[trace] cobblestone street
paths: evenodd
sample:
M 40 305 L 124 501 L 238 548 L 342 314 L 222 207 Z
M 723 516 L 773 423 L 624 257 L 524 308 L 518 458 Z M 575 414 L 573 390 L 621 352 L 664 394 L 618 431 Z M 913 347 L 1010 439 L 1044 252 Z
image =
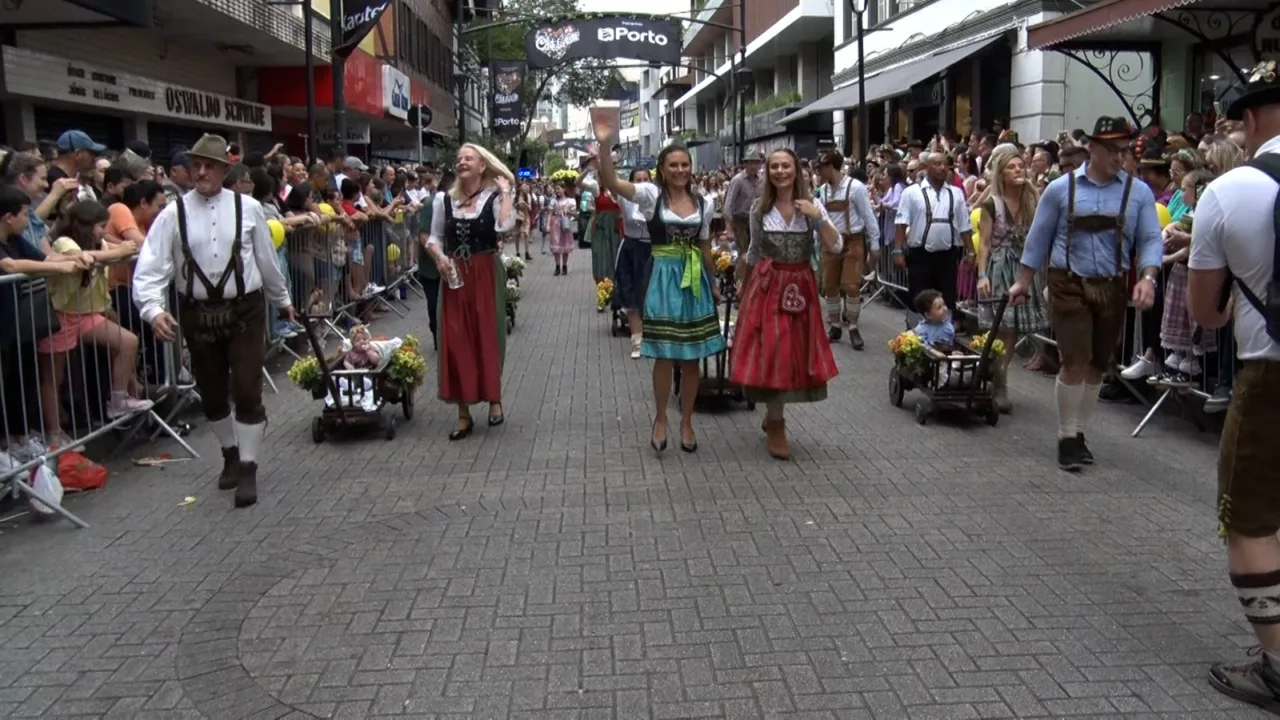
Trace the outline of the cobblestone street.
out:
M 1205 677 L 1210 662 L 1241 657 L 1253 641 L 1230 589 L 1213 511 L 1217 437 L 1170 415 L 1130 440 L 1139 407 L 1103 405 L 1088 438 L 1099 464 L 1076 476 L 1055 469 L 1052 379 L 1018 370 L 1011 381 L 1015 412 L 994 428 L 935 421 L 921 429 L 910 408 L 889 405 L 887 340 L 902 327 L 901 312 L 877 305 L 864 313 L 865 353 L 835 348 L 841 371 L 826 402 L 788 409 L 793 462 L 769 458 L 756 414 L 742 407 L 698 416 L 699 451 L 680 453 L 673 405 L 670 449 L 659 457 L 648 446 L 652 404 L 648 362 L 628 360 L 626 339 L 609 337 L 608 317 L 595 313 L 587 253 L 578 251 L 568 278 L 553 277 L 548 256 L 531 261 L 505 371 L 507 423 L 498 428 L 479 427 L 466 442 L 446 441 L 455 416 L 427 387 L 398 437 L 312 443 L 309 424 L 319 405 L 288 384 L 282 364 L 272 372 L 282 392 L 266 396 L 271 419 L 257 507 L 236 512 L 215 485 L 220 458 L 202 420 L 190 438 L 204 459 L 157 470 L 118 462 L 104 491 L 67 500 L 91 528 L 13 520 L 0 533 L 0 717 L 97 717 L 130 719 L 349 718 L 1032 718 L 1064 716 L 1178 718 L 1264 717 L 1210 689 Z M 380 320 L 376 333 L 422 336 L 434 370 L 424 304 L 413 297 L 410 318 Z M 163 445 L 133 450 L 136 456 L 180 450 Z

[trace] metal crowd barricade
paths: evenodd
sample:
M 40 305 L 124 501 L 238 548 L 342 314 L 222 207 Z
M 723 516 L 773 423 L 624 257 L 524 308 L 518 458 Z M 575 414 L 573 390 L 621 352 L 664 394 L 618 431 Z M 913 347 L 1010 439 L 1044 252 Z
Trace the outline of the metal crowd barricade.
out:
M 181 343 L 157 343 L 130 300 L 129 275 L 130 260 L 113 267 L 93 271 L 92 277 L 110 277 L 106 292 L 83 271 L 53 276 L 28 276 L 17 274 L 0 276 L 0 322 L 7 330 L 0 333 L 0 411 L 6 460 L 0 478 L 9 492 L 35 500 L 80 527 L 88 525 L 27 480 L 33 471 L 45 465 L 56 474 L 57 458 L 70 451 L 82 452 L 85 444 L 110 433 L 122 433 L 116 448 L 126 447 L 137 433 L 152 428 L 152 438 L 166 432 L 194 458 L 198 455 L 170 423 L 185 402 Z M 168 403 L 172 411 L 164 418 L 159 414 L 160 403 Z M 56 327 L 45 320 L 56 317 Z
M 1230 325 L 1218 330 L 1198 328 L 1192 323 L 1193 332 L 1192 359 L 1196 370 L 1187 381 L 1171 382 L 1161 380 L 1156 376 L 1146 379 L 1146 383 L 1160 394 L 1130 436 L 1137 437 L 1165 405 L 1171 400 L 1179 406 L 1182 416 L 1190 419 L 1199 431 L 1206 431 L 1205 425 L 1190 406 L 1197 402 L 1203 407 L 1203 403 L 1212 397 L 1217 387 L 1222 384 L 1229 386 L 1238 368 L 1234 336 Z M 1167 313 L 1186 312 L 1185 289 L 1178 309 L 1165 309 L 1170 301 L 1170 275 L 1175 265 L 1167 264 L 1162 267 L 1160 286 L 1158 290 L 1160 302 L 1153 310 L 1135 315 L 1133 356 L 1142 356 L 1149 348 L 1155 353 L 1162 369 L 1171 352 L 1164 344 L 1166 330 L 1163 316 Z M 1144 331 L 1152 322 L 1161 330 L 1152 336 L 1156 346 L 1148 348 Z M 1212 337 L 1212 351 L 1203 351 L 1209 345 Z

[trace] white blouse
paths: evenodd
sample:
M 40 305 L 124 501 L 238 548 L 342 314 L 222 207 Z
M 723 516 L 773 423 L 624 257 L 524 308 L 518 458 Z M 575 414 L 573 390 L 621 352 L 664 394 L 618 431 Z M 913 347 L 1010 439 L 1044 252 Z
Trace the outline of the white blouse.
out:
M 461 210 L 457 201 L 443 191 L 437 192 L 433 200 L 433 210 L 428 244 L 442 245 L 446 228 L 445 205 L 446 197 L 451 203 L 452 216 L 459 219 L 473 219 L 479 216 L 491 196 L 499 194 L 496 188 L 484 188 L 476 198 L 472 209 L 465 211 Z M 495 224 L 495 232 L 500 234 L 511 231 L 515 226 L 518 212 L 513 208 L 505 222 L 501 218 L 500 210 L 502 201 L 500 196 L 494 201 L 492 210 Z
M 822 224 L 832 222 L 827 210 L 819 203 L 814 203 L 821 213 L 821 218 L 817 220 L 811 220 L 798 210 L 795 211 L 789 224 L 775 206 L 770 208 L 768 212 L 763 214 L 760 226 L 761 232 L 809 232 L 812 227 L 814 235 L 815 242 L 821 243 L 819 232 Z M 750 240 L 747 256 L 747 264 L 754 265 L 759 259 L 759 243 L 763 238 L 756 238 L 754 231 Z
M 661 192 L 656 184 L 648 182 L 635 183 L 635 194 L 633 201 L 638 207 L 641 216 L 646 222 L 653 219 L 657 209 L 657 205 Z M 706 198 L 695 194 L 694 198 L 702 204 L 702 220 L 698 238 L 703 241 L 710 239 L 710 227 L 714 212 L 714 205 Z M 672 211 L 669 204 L 665 204 L 660 220 L 666 224 L 679 224 L 686 225 L 696 220 L 698 216 L 697 212 L 685 217 L 681 217 Z

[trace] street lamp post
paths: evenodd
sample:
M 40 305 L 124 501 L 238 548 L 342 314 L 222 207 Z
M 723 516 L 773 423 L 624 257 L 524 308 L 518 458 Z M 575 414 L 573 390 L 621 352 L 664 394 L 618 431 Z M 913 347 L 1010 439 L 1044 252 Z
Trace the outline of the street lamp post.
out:
M 868 0 L 850 0 L 851 8 L 856 17 L 856 35 L 858 46 L 857 52 L 858 74 L 858 123 L 859 131 L 858 135 L 859 153 L 858 166 L 863 166 L 869 150 L 869 121 L 865 98 L 865 60 L 864 51 L 865 27 L 865 15 L 868 5 Z
M 454 81 L 457 98 L 456 104 L 458 117 L 457 122 L 458 135 L 460 144 L 466 142 L 466 94 L 470 78 L 466 73 L 459 71 L 454 74 Z

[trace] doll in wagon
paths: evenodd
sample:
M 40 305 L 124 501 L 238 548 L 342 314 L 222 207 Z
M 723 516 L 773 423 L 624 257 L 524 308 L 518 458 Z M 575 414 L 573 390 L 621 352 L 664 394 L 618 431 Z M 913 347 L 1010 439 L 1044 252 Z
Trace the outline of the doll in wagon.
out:
M 382 360 L 382 354 L 375 344 L 368 328 L 364 325 L 357 325 L 351 331 L 349 340 L 351 347 L 344 354 L 342 360 L 344 368 L 348 370 L 376 368 Z
M 930 289 L 920 292 L 915 299 L 915 308 L 923 317 L 913 329 L 926 348 L 944 356 L 957 357 L 967 357 L 973 354 L 956 344 L 956 335 L 950 312 L 940 291 Z M 935 363 L 937 367 L 936 387 L 960 387 L 971 382 L 973 378 L 966 378 L 960 371 L 961 363 L 954 361 L 939 361 Z

